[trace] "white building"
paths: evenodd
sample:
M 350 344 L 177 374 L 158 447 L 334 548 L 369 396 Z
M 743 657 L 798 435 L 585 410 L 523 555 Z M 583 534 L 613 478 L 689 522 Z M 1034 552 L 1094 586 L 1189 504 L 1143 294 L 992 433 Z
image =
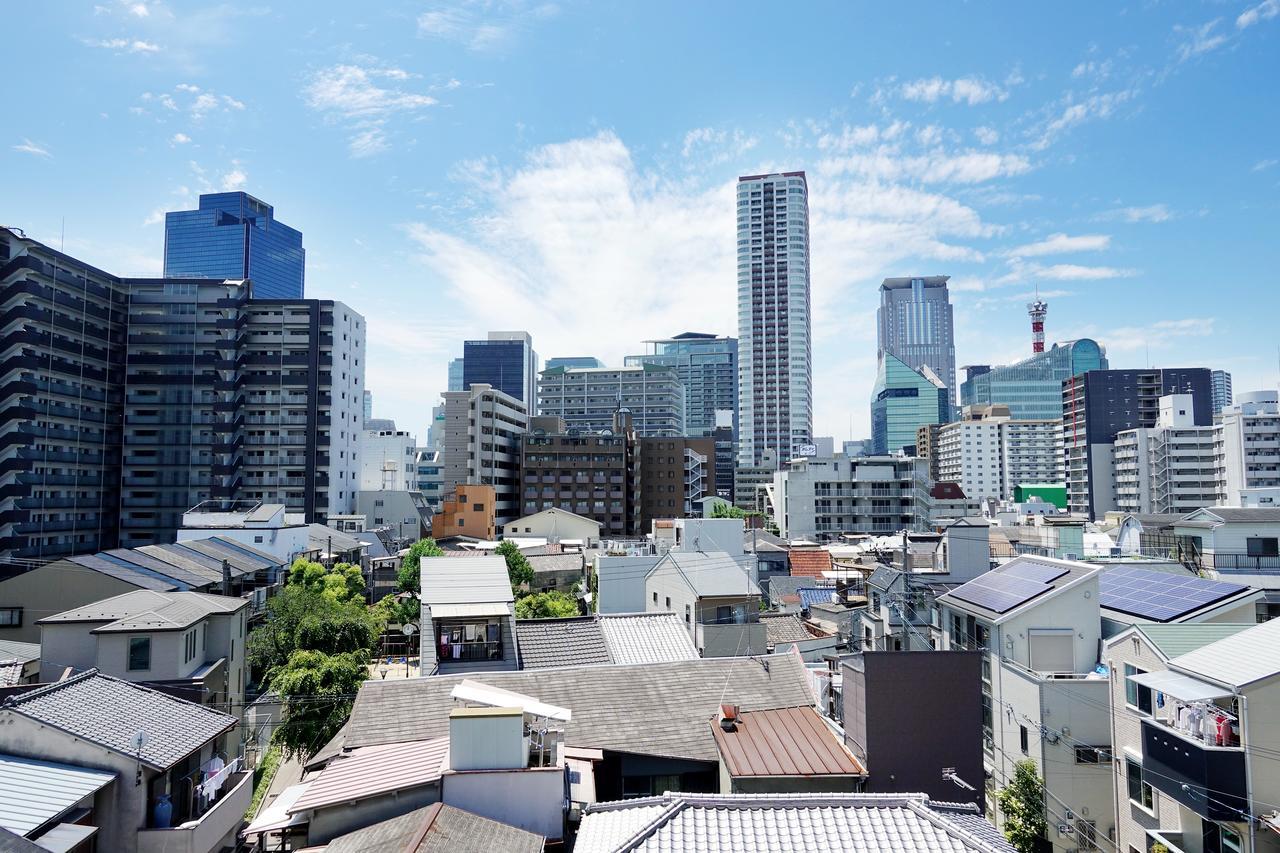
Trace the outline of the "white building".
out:
M 1148 514 L 1189 513 L 1201 507 L 1219 504 L 1219 486 L 1214 460 L 1215 426 L 1195 426 L 1191 394 L 1163 395 L 1159 400 L 1160 410 L 1155 427 L 1126 430 L 1118 433 L 1115 443 L 1114 456 L 1117 505 L 1122 512 Z
M 1226 505 L 1239 506 L 1244 504 L 1244 490 L 1280 488 L 1280 394 L 1273 390 L 1239 394 L 1237 403 L 1223 409 L 1215 450 L 1217 474 L 1221 484 L 1221 494 Z
M 928 523 L 929 499 L 928 462 L 923 458 L 887 456 L 850 458 L 837 453 L 829 458 L 801 457 L 793 459 L 787 467 L 776 473 L 769 491 L 773 517 L 785 539 L 808 538 L 818 541 L 831 541 L 846 533 L 892 534 L 904 530 L 923 530 Z
M 467 390 L 445 393 L 444 445 L 442 449 L 442 494 L 450 494 L 458 484 L 492 485 L 495 491 L 497 524 L 503 525 L 517 517 L 519 512 L 521 437 L 527 430 L 528 416 L 524 405 L 518 400 L 486 384 L 474 384 Z
M 361 469 L 359 491 L 407 491 L 416 489 L 416 443 L 414 437 L 406 431 L 393 429 L 366 429 L 361 431 L 359 441 L 359 457 Z
M 620 408 L 630 411 L 637 437 L 682 436 L 685 432 L 685 390 L 675 367 L 648 364 L 622 368 L 578 368 L 556 367 L 540 372 L 538 382 L 538 410 L 542 415 L 562 417 L 568 429 L 596 433 L 614 429 L 614 416 Z
M 1063 482 L 1060 422 L 1047 420 L 1012 420 L 1007 405 L 965 406 L 961 420 L 938 426 L 937 453 L 938 480 L 958 483 L 968 497 L 980 502 L 987 499 L 1012 500 L 1015 486 L 1036 483 Z
M 759 465 L 766 451 L 775 451 L 779 462 L 792 458 L 812 437 L 812 389 L 808 203 L 806 177 L 804 171 L 740 177 L 737 187 L 737 238 L 739 373 L 739 414 L 738 465 L 748 467 Z

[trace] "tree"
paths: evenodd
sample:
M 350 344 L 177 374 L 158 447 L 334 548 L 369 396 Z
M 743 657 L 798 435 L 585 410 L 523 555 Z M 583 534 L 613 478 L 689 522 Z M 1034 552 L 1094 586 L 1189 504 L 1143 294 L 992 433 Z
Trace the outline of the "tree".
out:
M 346 563 L 338 563 L 329 569 L 317 562 L 312 562 L 300 557 L 292 565 L 289 572 L 289 584 L 319 593 L 333 601 L 340 603 L 363 600 L 365 587 L 364 579 L 360 567 Z
M 401 592 L 408 592 L 416 595 L 421 592 L 420 579 L 420 562 L 423 557 L 439 557 L 444 556 L 444 552 L 433 538 L 427 538 L 418 541 L 411 545 L 401 564 L 398 574 L 398 587 Z
M 1039 776 L 1034 761 L 1027 759 L 1015 763 L 1013 779 L 1009 785 L 999 791 L 997 795 L 1000 809 L 1005 817 L 1005 835 L 1013 846 L 1021 853 L 1035 853 L 1043 846 L 1046 835 L 1046 821 L 1044 811 L 1044 794 L 1043 781 Z
M 720 502 L 716 502 L 713 506 L 711 516 L 713 518 L 730 518 L 745 519 L 747 515 L 746 511 L 734 505 Z
M 516 618 L 521 619 L 552 618 L 565 618 L 579 616 L 579 611 L 576 601 L 569 596 L 557 591 L 550 591 L 525 595 L 517 600 L 515 606 Z
M 510 584 L 517 596 L 534 581 L 534 572 L 526 557 L 522 554 L 514 542 L 504 541 L 496 548 L 496 553 L 504 557 L 507 566 Z
M 385 614 L 375 608 L 366 608 L 359 601 L 338 602 L 324 595 L 320 590 L 292 583 L 268 601 L 266 620 L 250 633 L 247 643 L 248 659 L 254 670 L 262 675 L 262 681 L 269 686 L 276 670 L 284 666 L 296 650 L 317 651 L 326 654 L 360 651 L 367 655 L 372 652 L 385 625 Z
M 331 654 L 307 650 L 296 650 L 272 680 L 272 688 L 284 701 L 283 719 L 273 738 L 290 756 L 302 760 L 309 758 L 336 735 L 348 717 L 356 695 L 368 674 L 366 654 L 358 652 Z

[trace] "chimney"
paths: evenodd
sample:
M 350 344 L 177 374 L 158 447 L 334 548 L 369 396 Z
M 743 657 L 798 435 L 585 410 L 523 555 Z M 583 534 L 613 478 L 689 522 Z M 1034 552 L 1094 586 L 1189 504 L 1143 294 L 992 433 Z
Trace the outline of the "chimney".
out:
M 728 732 L 735 731 L 739 720 L 739 705 L 726 703 L 721 705 L 720 724 L 722 729 Z

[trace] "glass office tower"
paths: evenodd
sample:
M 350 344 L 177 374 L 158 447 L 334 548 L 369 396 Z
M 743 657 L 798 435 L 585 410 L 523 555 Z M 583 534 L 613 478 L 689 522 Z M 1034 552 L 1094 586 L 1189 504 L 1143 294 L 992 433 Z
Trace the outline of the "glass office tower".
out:
M 1057 420 L 1063 416 L 1062 382 L 1091 370 L 1105 370 L 1110 367 L 1104 349 L 1094 340 L 1085 338 L 1053 345 L 1049 350 L 1034 355 L 1016 364 L 989 368 L 968 368 L 968 378 L 960 386 L 962 406 L 1003 404 L 1009 407 L 1011 417 L 1016 420 Z
M 651 353 L 625 357 L 625 366 L 655 365 L 675 368 L 685 391 L 685 429 L 688 436 L 712 436 L 717 428 L 716 411 L 733 412 L 733 429 L 737 430 L 738 388 L 738 339 L 702 333 L 688 332 L 666 339 L 646 341 Z
M 536 411 L 537 369 L 537 354 L 533 351 L 531 335 L 522 331 L 496 331 L 488 333 L 487 340 L 465 340 L 462 364 L 462 390 L 468 389 L 474 384 L 488 384 L 525 404 L 530 415 Z
M 872 410 L 872 435 L 873 453 L 879 455 L 890 454 L 905 450 L 913 456 L 917 439 L 917 431 L 921 426 L 948 422 L 950 418 L 950 398 L 945 384 L 927 365 L 915 370 L 890 353 L 882 353 L 879 360 L 877 379 L 873 389 Z
M 243 192 L 201 194 L 197 210 L 167 212 L 165 227 L 164 276 L 169 277 L 197 277 L 213 279 L 253 280 L 253 298 L 302 298 L 304 294 L 305 253 L 300 232 L 275 219 L 272 206 Z

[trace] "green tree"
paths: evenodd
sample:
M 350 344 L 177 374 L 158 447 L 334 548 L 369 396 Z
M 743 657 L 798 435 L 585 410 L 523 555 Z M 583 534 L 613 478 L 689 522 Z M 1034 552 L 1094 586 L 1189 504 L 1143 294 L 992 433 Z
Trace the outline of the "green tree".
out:
M 356 695 L 368 674 L 366 654 L 356 652 L 330 654 L 308 650 L 296 650 L 272 678 L 272 688 L 284 701 L 283 719 L 273 738 L 291 757 L 306 760 L 335 736 L 348 717 Z
M 549 591 L 525 595 L 517 600 L 515 606 L 516 618 L 521 619 L 550 618 L 563 618 L 579 616 L 579 610 L 575 600 L 562 592 Z
M 411 545 L 401 564 L 398 574 L 398 589 L 402 592 L 417 594 L 421 592 L 420 577 L 420 562 L 423 557 L 439 557 L 444 556 L 444 551 L 438 545 L 433 538 L 427 538 L 418 541 Z
M 534 572 L 526 557 L 522 554 L 514 542 L 504 541 L 496 548 L 496 553 L 504 557 L 507 566 L 510 582 L 514 592 L 518 596 L 534 581 Z
M 745 519 L 748 514 L 741 508 L 730 504 L 717 502 L 713 505 L 711 518 L 730 518 Z
M 360 567 L 347 563 L 339 563 L 328 569 L 320 563 L 308 561 L 300 557 L 292 565 L 289 572 L 289 583 L 323 595 L 331 600 L 340 603 L 363 600 L 365 584 Z
M 276 670 L 284 666 L 296 650 L 307 650 L 329 654 L 360 651 L 366 655 L 372 652 L 385 625 L 385 614 L 375 608 L 366 608 L 359 602 L 336 602 L 319 591 L 291 583 L 268 601 L 265 621 L 250 633 L 247 643 L 248 659 L 255 672 L 261 674 L 263 682 L 269 686 Z
M 997 796 L 1000 809 L 1005 818 L 1005 835 L 1013 846 L 1021 853 L 1035 853 L 1045 844 L 1046 828 L 1043 781 L 1039 776 L 1034 761 L 1028 759 L 1015 763 L 1013 779 L 1009 785 L 999 791 Z

